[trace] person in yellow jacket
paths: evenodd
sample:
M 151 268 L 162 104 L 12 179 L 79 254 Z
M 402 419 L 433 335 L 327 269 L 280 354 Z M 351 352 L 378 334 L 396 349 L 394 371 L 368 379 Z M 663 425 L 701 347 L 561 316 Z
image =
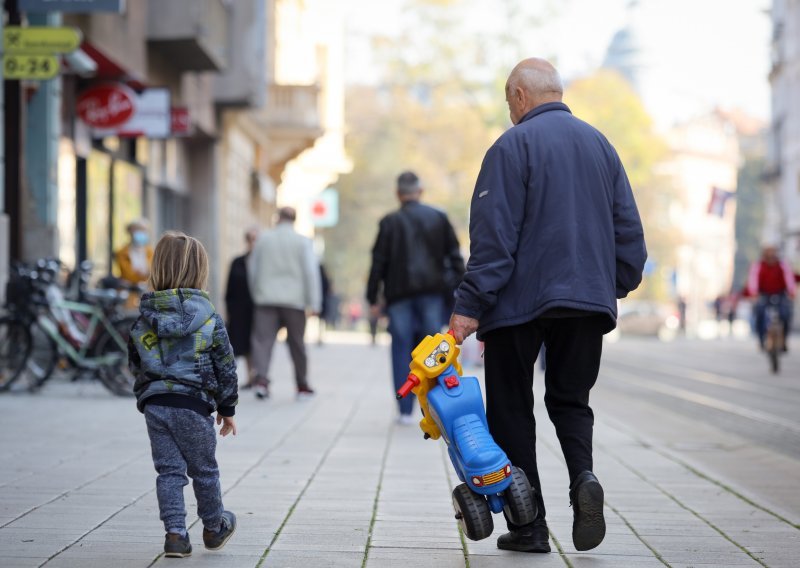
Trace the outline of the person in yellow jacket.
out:
M 153 249 L 149 242 L 149 223 L 144 219 L 137 219 L 128 224 L 127 229 L 130 236 L 130 242 L 115 253 L 115 260 L 119 269 L 120 278 L 134 284 L 145 284 L 150 274 L 150 269 L 153 256 Z

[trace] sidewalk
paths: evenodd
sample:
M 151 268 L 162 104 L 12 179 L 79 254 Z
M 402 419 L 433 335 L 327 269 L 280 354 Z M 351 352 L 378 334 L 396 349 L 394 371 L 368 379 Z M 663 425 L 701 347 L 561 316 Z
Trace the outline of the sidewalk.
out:
M 194 555 L 184 560 L 161 558 L 163 538 L 155 496 L 155 480 L 144 423 L 131 399 L 113 398 L 95 383 L 51 384 L 40 395 L 0 395 L 0 566 L 7 568 L 35 566 L 87 568 L 164 566 L 223 567 L 462 567 L 569 566 L 573 567 L 748 566 L 790 567 L 800 565 L 800 520 L 748 500 L 726 482 L 709 476 L 665 449 L 641 440 L 631 427 L 598 413 L 595 437 L 595 470 L 606 491 L 607 536 L 600 548 L 579 554 L 572 546 L 567 476 L 558 445 L 538 393 L 539 461 L 554 552 L 548 555 L 509 553 L 495 548 L 496 537 L 506 530 L 501 516 L 495 516 L 495 534 L 481 542 L 465 541 L 458 532 L 449 493 L 457 482 L 441 442 L 425 441 L 417 428 L 396 426 L 390 389 L 388 349 L 352 343 L 310 346 L 312 384 L 320 393 L 313 401 L 295 402 L 286 345 L 276 346 L 273 398 L 264 403 L 245 390 L 237 413 L 239 436 L 220 439 L 218 453 L 226 504 L 240 519 L 237 532 L 222 552 L 205 551 L 189 487 L 186 493 Z

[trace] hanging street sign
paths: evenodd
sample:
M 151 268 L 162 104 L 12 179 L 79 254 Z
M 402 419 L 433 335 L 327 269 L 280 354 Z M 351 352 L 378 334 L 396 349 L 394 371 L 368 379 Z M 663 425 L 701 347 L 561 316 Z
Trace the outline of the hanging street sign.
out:
M 339 219 L 339 198 L 338 191 L 334 188 L 329 187 L 322 191 L 314 200 L 311 204 L 311 215 L 314 226 L 318 228 L 325 228 L 337 226 Z
M 56 76 L 59 71 L 59 63 L 56 55 L 11 55 L 7 54 L 3 56 L 3 73 L 5 79 L 20 80 L 43 80 L 50 79 Z
M 68 27 L 29 27 L 9 26 L 3 29 L 3 54 L 20 54 L 29 55 L 33 54 L 50 55 L 61 53 L 69 53 L 77 49 L 81 45 L 82 37 L 79 29 Z
M 125 0 L 17 0 L 18 3 L 17 8 L 20 12 L 31 13 L 63 12 L 67 13 L 82 13 L 105 12 L 120 13 L 125 10 Z

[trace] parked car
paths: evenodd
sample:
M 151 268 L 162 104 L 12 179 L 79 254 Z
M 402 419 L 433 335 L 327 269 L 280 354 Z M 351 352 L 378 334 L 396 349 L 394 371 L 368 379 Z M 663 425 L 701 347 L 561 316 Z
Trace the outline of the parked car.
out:
M 609 335 L 609 339 L 613 341 L 624 335 L 645 336 L 652 336 L 664 340 L 670 340 L 674 338 L 679 328 L 679 318 L 677 309 L 673 306 L 656 302 L 643 300 L 624 300 L 619 303 L 618 309 L 617 328 Z

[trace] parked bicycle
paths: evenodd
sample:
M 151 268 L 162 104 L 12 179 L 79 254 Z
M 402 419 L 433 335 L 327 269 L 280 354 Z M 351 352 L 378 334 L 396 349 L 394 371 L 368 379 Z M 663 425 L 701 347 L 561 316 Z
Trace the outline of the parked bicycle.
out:
M 19 265 L 13 267 L 8 297 L 7 315 L 0 318 L 0 391 L 7 390 L 24 375 L 27 379 L 27 387 L 31 390 L 39 389 L 51 376 L 59 361 L 75 370 L 75 378 L 88 373 L 98 378 L 113 394 L 131 396 L 134 379 L 127 366 L 127 341 L 131 325 L 136 318 L 119 314 L 118 307 L 127 297 L 113 291 L 92 291 L 91 300 L 83 301 L 67 300 L 58 284 L 60 262 L 53 260 L 40 261 L 34 269 Z

